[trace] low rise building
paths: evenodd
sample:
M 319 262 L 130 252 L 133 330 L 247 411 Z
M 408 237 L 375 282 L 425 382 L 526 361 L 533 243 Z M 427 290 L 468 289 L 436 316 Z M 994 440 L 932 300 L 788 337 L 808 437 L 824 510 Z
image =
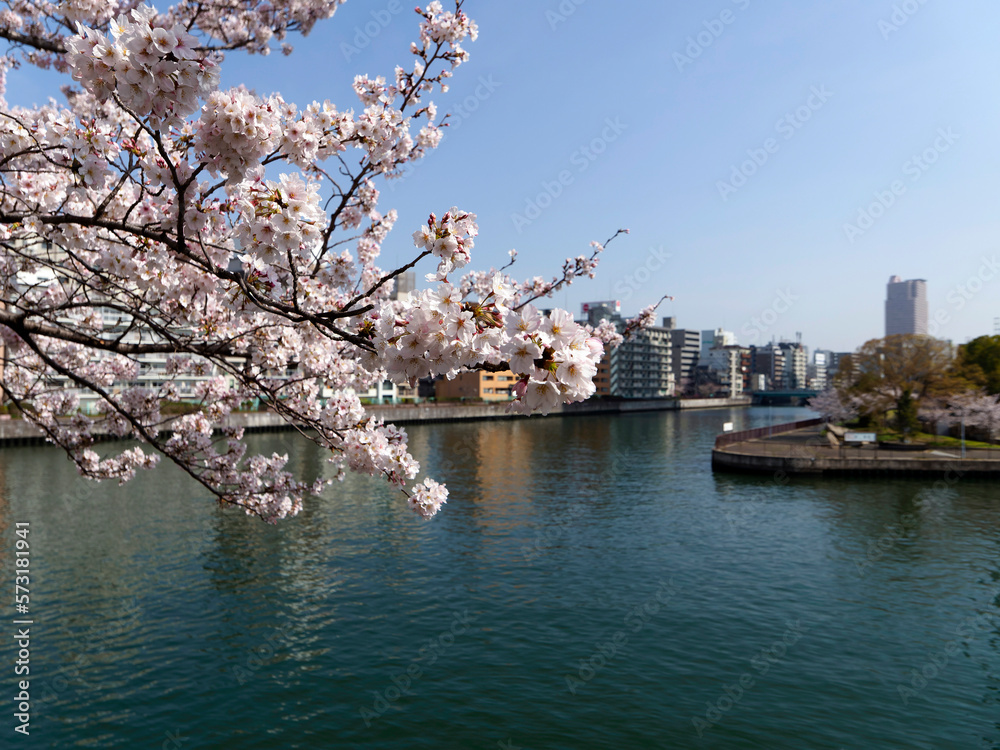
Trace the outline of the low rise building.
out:
M 737 345 L 735 333 L 719 328 L 712 330 L 703 330 L 701 333 L 701 356 L 705 357 L 710 349 Z
M 511 399 L 511 389 L 516 381 L 514 374 L 509 369 L 500 372 L 472 371 L 462 372 L 452 380 L 442 379 L 435 382 L 435 396 L 438 401 L 458 400 L 506 401 Z
M 721 391 L 730 397 L 736 397 L 742 395 L 749 385 L 749 365 L 750 353 L 749 349 L 734 345 L 708 349 L 703 360 L 699 360 L 699 366 L 706 370 L 705 385 L 718 385 Z
M 611 348 L 605 345 L 602 357 L 597 366 L 597 372 L 594 378 L 595 392 L 593 395 L 599 397 L 611 396 Z

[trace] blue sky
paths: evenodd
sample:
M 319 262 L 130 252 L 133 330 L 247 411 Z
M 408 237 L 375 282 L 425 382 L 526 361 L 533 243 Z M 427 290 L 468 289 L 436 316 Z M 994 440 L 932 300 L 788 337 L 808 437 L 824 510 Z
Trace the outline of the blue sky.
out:
M 452 205 L 478 213 L 480 228 L 473 265 L 503 264 L 509 248 L 518 248 L 520 276 L 551 275 L 562 261 L 626 226 L 632 231 L 607 249 L 597 279 L 578 282 L 554 301 L 577 313 L 583 300 L 620 299 L 629 314 L 667 293 L 676 297 L 660 309 L 688 328 L 727 328 L 744 344 L 802 335 L 808 346 L 848 351 L 883 333 L 885 285 L 891 275 L 927 279 L 934 334 L 960 342 L 992 331 L 1000 306 L 998 187 L 1000 108 L 998 93 L 1000 7 L 986 1 L 849 0 L 833 3 L 749 0 L 619 3 L 591 0 L 468 1 L 464 7 L 481 28 L 447 94 L 433 96 L 441 111 L 454 111 L 456 123 L 437 150 L 401 181 L 383 189 L 382 208 L 397 207 L 401 220 L 384 246 L 385 265 L 412 257 L 410 235 L 432 210 L 440 214 Z M 355 73 L 391 75 L 395 63 L 409 64 L 408 44 L 416 37 L 417 16 L 403 0 L 348 1 L 331 21 L 318 25 L 288 58 L 230 55 L 223 73 L 223 86 L 245 83 L 262 94 L 278 91 L 301 106 L 317 98 L 360 109 L 349 87 Z M 8 98 L 21 104 L 42 98 L 43 79 L 15 72 L 10 75 Z

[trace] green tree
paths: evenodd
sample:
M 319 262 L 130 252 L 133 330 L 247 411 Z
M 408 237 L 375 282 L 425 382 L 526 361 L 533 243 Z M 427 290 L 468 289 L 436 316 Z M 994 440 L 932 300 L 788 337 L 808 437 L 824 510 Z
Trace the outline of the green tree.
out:
M 951 343 L 927 336 L 905 334 L 870 340 L 849 358 L 842 359 L 835 385 L 844 397 L 854 397 L 860 405 L 862 413 L 883 421 L 891 412 L 895 412 L 897 424 L 905 434 L 917 425 L 916 411 L 919 403 L 928 399 L 966 390 L 970 387 L 968 381 L 956 374 L 954 353 Z
M 966 378 L 974 383 L 983 387 L 992 395 L 1000 394 L 1000 335 L 985 335 L 976 338 L 966 344 L 959 347 L 959 372 Z
M 897 428 L 904 437 L 908 437 L 913 432 L 917 431 L 919 427 L 919 422 L 917 410 L 917 405 L 909 390 L 904 390 L 897 404 L 896 415 L 896 422 Z

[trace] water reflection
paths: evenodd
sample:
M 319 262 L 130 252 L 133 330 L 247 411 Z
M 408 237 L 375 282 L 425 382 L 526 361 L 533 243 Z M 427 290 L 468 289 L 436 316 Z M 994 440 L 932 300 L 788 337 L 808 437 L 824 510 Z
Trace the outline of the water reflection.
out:
M 0 540 L 10 550 L 11 519 L 30 520 L 37 544 L 38 605 L 46 626 L 37 646 L 39 691 L 38 746 L 158 747 L 169 730 L 218 747 L 491 747 L 508 738 L 521 747 L 930 748 L 999 747 L 1000 634 L 992 619 L 906 704 L 897 690 L 945 648 L 965 619 L 1000 612 L 1000 510 L 991 484 L 964 480 L 942 488 L 926 482 L 768 478 L 711 474 L 708 452 L 723 421 L 735 421 L 737 429 L 798 418 L 802 412 L 774 409 L 410 426 L 411 449 L 427 474 L 450 484 L 452 497 L 440 516 L 427 524 L 406 509 L 403 497 L 380 480 L 352 476 L 309 501 L 301 515 L 273 527 L 216 505 L 202 490 L 166 466 L 123 487 L 82 483 L 59 452 L 43 447 L 0 450 Z M 805 635 L 701 741 L 691 725 L 783 630 L 788 619 L 803 621 Z M 289 453 L 289 467 L 311 476 L 330 475 L 325 454 L 291 435 L 253 435 L 252 451 Z M 574 695 L 564 679 L 623 627 L 630 643 Z M 421 676 L 371 727 L 358 714 L 414 663 Z M 650 598 L 662 579 L 677 593 L 635 633 L 624 622 L 630 611 Z M 467 610 L 475 623 L 431 662 L 420 650 Z

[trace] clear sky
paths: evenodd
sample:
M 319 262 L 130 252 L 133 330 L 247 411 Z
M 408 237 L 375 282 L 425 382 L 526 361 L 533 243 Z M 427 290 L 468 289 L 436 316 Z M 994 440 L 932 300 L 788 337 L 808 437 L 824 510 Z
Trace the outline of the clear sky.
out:
M 1000 99 L 998 90 L 1000 7 L 987 0 L 844 0 L 834 3 L 797 0 L 715 0 L 711 2 L 608 2 L 604 0 L 468 0 L 464 8 L 480 25 L 479 41 L 467 45 L 471 61 L 458 69 L 450 92 L 433 100 L 457 120 L 438 149 L 405 178 L 383 189 L 382 208 L 397 207 L 401 220 L 385 244 L 384 265 L 412 257 L 410 235 L 432 210 L 440 215 L 452 205 L 478 213 L 480 226 L 473 266 L 501 265 L 509 248 L 518 248 L 520 276 L 551 275 L 566 257 L 587 252 L 589 240 L 604 240 L 622 226 L 632 230 L 608 247 L 597 279 L 580 281 L 555 300 L 577 314 L 582 301 L 619 298 L 628 314 L 668 293 L 676 298 L 660 309 L 684 327 L 731 329 L 743 345 L 802 335 L 809 347 L 850 350 L 883 333 L 885 286 L 891 275 L 927 279 L 935 335 L 959 342 L 993 331 L 993 319 L 1000 316 L 1000 180 Z M 302 106 L 317 98 L 360 109 L 349 85 L 356 73 L 391 75 L 395 63 L 408 65 L 418 17 L 403 0 L 351 0 L 306 39 L 294 38 L 296 52 L 289 58 L 229 56 L 222 85 L 245 83 L 262 95 L 276 90 Z M 7 98 L 20 104 L 43 98 L 40 78 L 13 72 Z

